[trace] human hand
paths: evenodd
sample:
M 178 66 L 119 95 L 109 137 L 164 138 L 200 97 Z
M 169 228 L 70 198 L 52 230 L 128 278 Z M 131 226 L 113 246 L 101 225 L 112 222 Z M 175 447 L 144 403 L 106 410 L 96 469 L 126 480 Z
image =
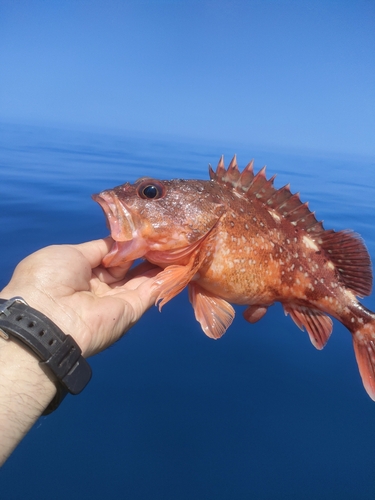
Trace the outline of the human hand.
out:
M 14 296 L 22 296 L 29 305 L 43 313 L 59 326 L 64 333 L 72 336 L 81 348 L 84 357 L 88 357 L 101 351 L 115 342 L 132 326 L 136 323 L 147 309 L 154 304 L 157 296 L 152 286 L 154 278 L 160 269 L 147 263 L 142 264 L 126 274 L 127 268 L 116 267 L 108 270 L 101 266 L 101 261 L 111 248 L 112 240 L 108 238 L 75 245 L 57 245 L 44 248 L 25 258 L 16 268 L 10 282 L 0 294 L 1 298 L 10 298 Z

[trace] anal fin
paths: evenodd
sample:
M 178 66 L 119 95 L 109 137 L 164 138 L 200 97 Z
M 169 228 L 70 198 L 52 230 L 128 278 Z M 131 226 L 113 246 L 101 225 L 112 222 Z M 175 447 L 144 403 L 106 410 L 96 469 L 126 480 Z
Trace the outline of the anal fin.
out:
M 286 315 L 290 315 L 295 324 L 302 330 L 305 328 L 309 336 L 311 343 L 319 350 L 323 349 L 331 334 L 333 324 L 331 318 L 320 311 L 301 306 L 296 306 L 288 304 L 283 304 L 284 311 Z
M 200 324 L 205 334 L 210 338 L 217 339 L 223 335 L 232 322 L 235 314 L 233 307 L 226 301 L 216 296 L 205 290 L 194 282 L 189 284 L 189 299 L 193 307 L 196 319 Z

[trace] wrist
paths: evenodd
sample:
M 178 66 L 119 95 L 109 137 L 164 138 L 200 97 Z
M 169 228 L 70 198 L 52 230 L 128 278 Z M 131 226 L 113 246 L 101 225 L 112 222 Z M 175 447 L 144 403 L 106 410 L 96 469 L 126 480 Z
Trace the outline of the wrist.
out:
M 40 416 L 53 398 L 56 392 L 56 387 L 52 378 L 41 367 L 37 358 L 32 352 L 16 340 L 8 341 L 0 337 L 0 433 L 1 437 L 0 444 L 0 465 L 6 459 L 18 443 Z
M 15 393 L 15 399 L 23 400 L 23 394 L 31 406 L 35 407 L 35 412 L 40 415 L 56 393 L 56 387 L 54 377 L 40 366 L 40 361 L 33 352 L 16 339 L 9 341 L 0 337 L 0 365 L 1 373 L 0 384 L 5 381 L 9 393 Z M 17 386 L 22 386 L 22 393 L 18 393 Z
M 0 298 L 9 300 L 14 297 L 19 296 L 23 298 L 29 306 L 43 314 L 61 329 L 64 333 L 72 336 L 79 346 L 85 358 L 85 344 L 80 335 L 76 335 L 80 330 L 80 323 L 79 318 L 76 317 L 69 307 L 63 305 L 63 301 L 55 299 L 47 293 L 40 290 L 36 287 L 25 287 L 13 286 L 11 281 L 0 293 Z
M 87 362 L 81 355 L 81 349 L 71 336 L 66 334 L 53 322 L 41 312 L 29 306 L 22 297 L 15 297 L 9 300 L 0 298 L 0 334 L 7 340 L 18 340 L 34 353 L 38 359 L 42 369 L 46 370 L 47 374 L 55 378 L 57 390 L 56 397 L 44 414 L 50 413 L 57 407 L 68 392 L 75 395 L 80 393 L 91 379 L 91 369 Z

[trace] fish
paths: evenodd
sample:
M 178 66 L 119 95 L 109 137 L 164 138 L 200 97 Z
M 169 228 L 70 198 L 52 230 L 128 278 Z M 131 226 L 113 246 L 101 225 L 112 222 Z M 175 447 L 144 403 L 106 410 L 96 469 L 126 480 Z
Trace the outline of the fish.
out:
M 209 180 L 189 180 L 183 179 L 161 180 L 143 176 L 132 184 L 128 182 L 92 196 L 104 211 L 114 244 L 101 263 L 106 267 L 121 266 L 127 270 L 136 259 L 142 258 L 162 268 L 155 281 L 159 310 L 186 287 L 196 318 L 205 334 L 214 339 L 221 338 L 232 322 L 236 312 L 231 304 L 246 305 L 243 316 L 250 323 L 258 322 L 275 302 L 281 302 L 284 311 L 301 330 L 305 329 L 314 347 L 320 350 L 325 346 L 332 332 L 333 324 L 331 317 L 341 322 L 352 335 L 354 350 L 360 374 L 367 393 L 375 402 L 375 314 L 357 300 L 371 294 L 373 278 L 370 255 L 361 237 L 351 230 L 326 230 L 306 203 L 301 202 L 299 193 L 292 194 L 289 184 L 277 189 L 274 185 L 275 176 L 267 179 L 265 166 L 255 174 L 253 160 L 240 172 L 235 155 L 226 169 L 222 156 L 215 171 L 209 166 Z

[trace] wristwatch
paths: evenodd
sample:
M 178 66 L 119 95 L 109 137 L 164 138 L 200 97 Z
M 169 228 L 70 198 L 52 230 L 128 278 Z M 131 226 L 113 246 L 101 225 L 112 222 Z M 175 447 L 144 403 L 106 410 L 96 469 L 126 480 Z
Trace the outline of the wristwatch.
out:
M 31 350 L 40 360 L 40 365 L 51 372 L 55 378 L 57 390 L 56 395 L 42 415 L 47 415 L 57 408 L 68 392 L 74 395 L 79 394 L 85 387 L 91 379 L 92 373 L 90 366 L 82 356 L 80 347 L 70 335 L 65 335 L 59 327 L 43 314 L 29 306 L 22 297 L 15 297 L 8 300 L 0 298 L 0 336 L 7 340 L 11 337 L 16 338 Z

